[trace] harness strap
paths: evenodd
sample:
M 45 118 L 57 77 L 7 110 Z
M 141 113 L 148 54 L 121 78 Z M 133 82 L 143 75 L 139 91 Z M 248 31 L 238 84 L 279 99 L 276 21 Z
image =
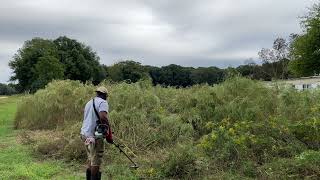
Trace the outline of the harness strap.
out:
M 96 115 L 98 119 L 97 121 L 97 125 L 98 125 L 102 124 L 100 118 L 98 111 L 97 112 L 95 105 L 95 101 L 93 97 L 93 107 Z

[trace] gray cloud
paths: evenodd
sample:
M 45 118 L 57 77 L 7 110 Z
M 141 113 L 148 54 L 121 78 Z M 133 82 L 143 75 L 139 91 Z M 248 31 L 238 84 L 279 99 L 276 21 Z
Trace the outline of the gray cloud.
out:
M 105 0 L 57 0 L 53 1 L 47 0 L 1 0 L 0 15 L 0 82 L 4 82 L 8 80 L 11 72 L 7 64 L 17 50 L 22 46 L 24 41 L 34 37 L 53 38 L 64 35 L 74 38 L 92 47 L 99 55 L 102 63 L 109 65 L 122 59 L 133 59 L 146 64 L 161 66 L 174 63 L 186 66 L 217 66 L 222 67 L 239 65 L 247 58 L 257 59 L 257 52 L 263 47 L 270 47 L 273 40 L 279 36 L 286 37 L 291 33 L 300 33 L 299 21 L 297 17 L 303 15 L 315 0 L 296 1 L 288 0 L 243 0 L 239 1 L 231 0 L 202 0 L 198 1 L 188 0 L 163 0 L 159 1 L 141 0 L 121 0 L 117 1 Z

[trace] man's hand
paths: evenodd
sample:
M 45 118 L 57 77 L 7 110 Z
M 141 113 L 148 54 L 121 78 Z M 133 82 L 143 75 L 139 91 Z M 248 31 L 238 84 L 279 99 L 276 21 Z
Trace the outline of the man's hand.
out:
M 111 126 L 108 126 L 108 133 L 106 135 L 106 141 L 111 144 L 113 144 L 114 143 L 112 133 Z

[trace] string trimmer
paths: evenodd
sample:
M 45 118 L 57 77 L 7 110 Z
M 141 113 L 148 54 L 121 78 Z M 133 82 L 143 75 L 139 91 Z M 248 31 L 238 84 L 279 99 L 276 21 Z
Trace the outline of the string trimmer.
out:
M 133 165 L 129 167 L 135 169 L 139 168 L 139 166 L 125 153 L 121 147 L 123 147 L 121 145 L 114 142 L 112 143 L 116 146 L 115 147 L 119 149 L 120 153 L 122 153 L 130 160 Z
M 113 141 L 113 135 L 112 135 L 113 133 L 110 127 L 107 126 L 107 130 L 108 128 L 107 132 L 102 133 L 102 134 L 106 134 L 106 141 L 111 144 L 115 145 L 115 147 L 119 149 L 120 153 L 122 153 L 131 161 L 133 165 L 129 167 L 136 169 L 140 167 L 125 153 L 121 147 L 123 146 L 119 144 L 118 144 Z

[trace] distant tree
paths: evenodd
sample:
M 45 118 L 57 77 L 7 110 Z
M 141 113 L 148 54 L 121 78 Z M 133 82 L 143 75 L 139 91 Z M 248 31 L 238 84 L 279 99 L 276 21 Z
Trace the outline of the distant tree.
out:
M 10 85 L 0 83 L 0 95 L 10 95 L 15 94 L 17 93 L 14 87 L 15 86 L 8 84 Z
M 31 90 L 35 80 L 36 80 L 38 75 L 36 75 L 35 69 L 35 65 L 39 62 L 42 57 L 47 57 L 58 58 L 57 49 L 55 45 L 52 41 L 39 38 L 35 38 L 25 42 L 22 48 L 15 54 L 13 58 L 9 63 L 10 68 L 12 69 L 14 74 L 10 80 L 14 81 L 18 81 L 17 90 L 20 91 L 24 91 Z
M 58 50 L 58 58 L 60 62 L 64 64 L 65 71 L 64 75 L 65 79 L 78 80 L 85 82 L 89 80 L 93 81 L 94 84 L 98 84 L 101 80 L 105 79 L 105 71 L 103 67 L 99 64 L 99 58 L 95 52 L 88 46 L 73 39 L 71 39 L 65 36 L 62 36 L 53 41 L 56 46 Z
M 136 82 L 141 79 L 147 77 L 148 75 L 147 69 L 138 62 L 132 61 L 122 61 L 124 62 L 120 62 L 108 67 L 106 67 L 107 74 L 109 79 L 110 79 L 117 82 L 122 81 Z
M 320 60 L 319 62 L 320 56 L 320 2 L 311 8 L 306 16 L 302 18 L 301 23 L 304 33 L 295 37 L 292 43 L 291 48 L 291 55 L 293 60 L 290 64 L 290 69 L 295 75 L 300 76 L 308 76 L 318 74 L 320 74 Z
M 255 74 L 256 76 L 256 70 L 258 69 L 258 65 L 241 65 L 236 68 L 236 69 L 242 76 L 247 77 L 254 79 L 256 79 Z
M 149 73 L 151 78 L 154 85 L 160 84 L 166 86 L 171 86 L 184 87 L 191 86 L 195 84 L 200 84 L 207 83 L 210 85 L 216 84 L 222 82 L 224 79 L 225 71 L 216 67 L 198 67 L 200 68 L 184 67 L 178 65 L 172 64 L 167 66 L 159 67 L 148 66 L 147 69 L 149 69 Z
M 230 78 L 234 77 L 241 76 L 241 74 L 236 68 L 232 67 L 229 67 L 225 69 L 224 72 L 224 77 L 226 78 Z
M 278 38 L 274 41 L 272 49 L 268 49 L 264 48 L 258 53 L 262 61 L 265 66 L 263 69 L 265 73 L 270 73 L 271 78 L 280 79 L 286 79 L 288 75 L 289 52 L 289 49 L 288 44 L 286 40 L 282 38 Z
M 192 69 L 191 72 L 190 78 L 191 80 L 191 84 L 198 84 L 207 83 L 210 85 L 217 84 L 223 81 L 224 77 L 224 72 L 223 70 L 216 67 L 198 67 L 200 68 Z
M 150 66 L 145 67 L 148 69 L 149 75 L 151 77 L 153 85 L 162 84 L 161 82 L 160 84 L 160 78 L 162 71 L 161 73 L 161 69 L 160 67 Z
M 257 73 L 258 69 L 259 71 L 259 66 L 256 64 L 252 58 L 251 58 L 249 59 L 248 59 L 244 61 L 244 65 L 241 65 L 236 68 L 236 69 L 242 76 L 252 78 L 252 79 L 256 79 L 259 77 L 256 77 Z
M 186 87 L 192 85 L 191 78 L 190 80 L 191 70 L 192 68 L 183 67 L 178 65 L 172 64 L 171 65 L 160 67 L 162 68 L 155 68 L 150 71 L 150 75 L 153 80 L 153 83 L 156 84 L 160 84 L 166 86 L 177 86 Z

